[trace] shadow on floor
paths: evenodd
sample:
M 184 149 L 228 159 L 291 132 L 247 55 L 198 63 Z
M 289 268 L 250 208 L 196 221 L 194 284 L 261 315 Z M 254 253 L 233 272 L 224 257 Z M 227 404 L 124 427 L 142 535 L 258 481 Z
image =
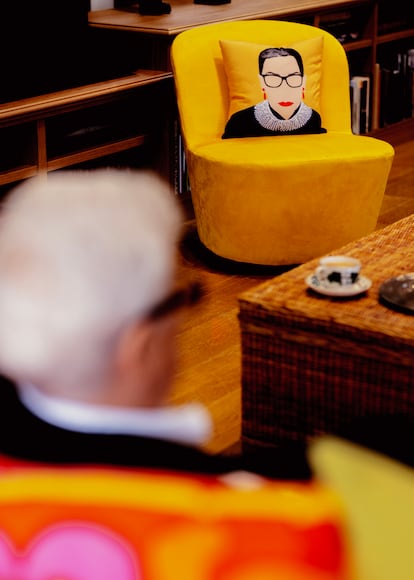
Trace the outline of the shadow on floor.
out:
M 196 227 L 195 222 L 187 222 L 186 229 L 180 247 L 180 252 L 185 265 L 206 269 L 212 272 L 217 272 L 232 275 L 252 276 L 256 277 L 261 276 L 266 277 L 279 275 L 292 269 L 298 265 L 280 266 L 266 266 L 234 261 L 218 256 L 205 247 L 199 238 Z

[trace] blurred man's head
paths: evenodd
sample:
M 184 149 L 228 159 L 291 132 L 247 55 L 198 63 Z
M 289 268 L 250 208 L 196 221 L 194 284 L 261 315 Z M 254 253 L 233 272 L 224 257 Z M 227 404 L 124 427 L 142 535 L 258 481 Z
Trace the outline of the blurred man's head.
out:
M 64 397 L 108 404 L 152 406 L 159 403 L 171 378 L 174 357 L 173 336 L 176 330 L 176 316 L 159 307 L 175 289 L 177 243 L 181 234 L 181 211 L 168 185 L 152 172 L 104 169 L 95 171 L 57 172 L 25 182 L 11 193 L 0 214 L 0 372 L 20 383 L 28 382 L 47 393 Z

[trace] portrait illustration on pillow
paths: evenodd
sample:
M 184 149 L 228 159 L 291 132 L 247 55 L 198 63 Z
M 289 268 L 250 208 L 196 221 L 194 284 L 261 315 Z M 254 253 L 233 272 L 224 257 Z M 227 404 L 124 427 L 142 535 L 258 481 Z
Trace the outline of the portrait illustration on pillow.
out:
M 319 81 L 321 65 L 322 38 L 299 42 L 293 47 L 282 47 L 276 48 L 235 41 L 220 41 L 224 66 L 229 86 L 230 106 L 229 116 L 222 138 L 251 137 L 259 136 L 325 133 L 319 111 Z M 307 91 L 308 65 L 311 79 L 309 95 L 305 97 Z

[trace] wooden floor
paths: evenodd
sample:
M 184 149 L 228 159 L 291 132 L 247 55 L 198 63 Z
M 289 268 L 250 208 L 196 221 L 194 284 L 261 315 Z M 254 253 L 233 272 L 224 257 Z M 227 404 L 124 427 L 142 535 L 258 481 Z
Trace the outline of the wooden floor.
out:
M 183 265 L 199 276 L 205 287 L 206 295 L 201 304 L 188 312 L 179 338 L 180 355 L 178 372 L 171 399 L 175 403 L 198 401 L 204 403 L 211 412 L 215 426 L 213 438 L 206 447 L 210 451 L 219 452 L 237 443 L 240 436 L 241 402 L 240 395 L 241 363 L 237 297 L 241 292 L 283 272 L 281 268 L 242 267 L 213 256 L 201 246 L 196 233 L 194 223 L 190 222 L 182 248 Z M 381 228 L 414 212 L 414 130 L 412 124 L 408 130 L 398 130 L 394 127 L 382 132 L 380 136 L 395 146 L 395 157 L 377 227 Z

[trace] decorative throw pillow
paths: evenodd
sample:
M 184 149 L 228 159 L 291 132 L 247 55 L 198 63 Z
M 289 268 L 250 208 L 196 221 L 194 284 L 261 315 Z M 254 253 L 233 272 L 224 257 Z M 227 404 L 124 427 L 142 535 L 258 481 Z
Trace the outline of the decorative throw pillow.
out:
M 200 477 L 171 472 L 95 467 L 0 467 L 0 578 L 88 580 L 220 580 L 349 580 L 353 555 L 347 551 L 348 540 L 342 504 L 336 495 L 316 482 L 303 483 L 258 480 L 250 474 L 229 474 L 224 481 L 208 476 Z
M 252 43 L 242 41 L 224 40 L 219 40 L 223 59 L 224 68 L 227 78 L 230 99 L 229 118 L 236 112 L 256 104 L 264 100 L 258 77 L 259 72 L 258 65 L 258 56 L 261 51 L 272 46 L 280 46 L 276 38 L 273 45 Z M 305 104 L 319 112 L 320 108 L 320 90 L 321 68 L 323 48 L 323 37 L 321 36 L 289 44 L 289 48 L 293 48 L 300 53 L 303 61 L 306 80 L 304 99 Z

